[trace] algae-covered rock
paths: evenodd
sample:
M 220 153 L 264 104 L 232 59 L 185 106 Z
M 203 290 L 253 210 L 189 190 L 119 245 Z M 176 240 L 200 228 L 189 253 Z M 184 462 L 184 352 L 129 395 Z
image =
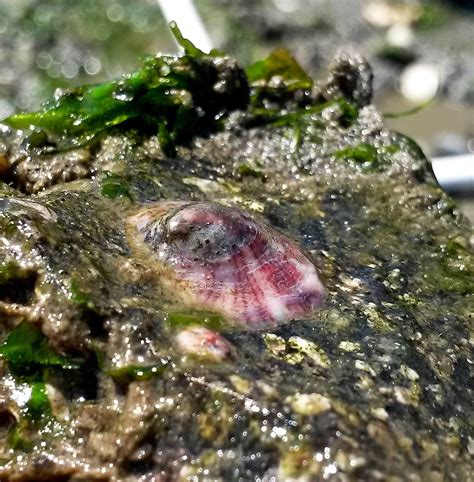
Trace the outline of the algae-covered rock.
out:
M 474 260 L 471 250 L 471 229 L 433 179 L 428 162 L 412 140 L 385 129 L 382 118 L 370 103 L 370 69 L 360 57 L 343 54 L 336 59 L 327 80 L 314 85 L 283 51 L 252 69 L 248 80 L 239 65 L 217 53 L 207 57 L 187 44 L 186 59 L 160 62 L 160 81 L 203 74 L 216 82 L 206 91 L 212 105 L 207 113 L 202 94 L 186 83 L 173 93 L 166 111 L 150 112 L 145 126 L 123 119 L 120 102 L 111 101 L 106 130 L 55 131 L 55 111 L 65 106 L 57 99 L 46 107 L 42 126 L 32 114 L 6 121 L 24 130 L 3 127 L 2 141 L 9 166 L 0 186 L 0 310 L 2 345 L 0 480 L 434 480 L 468 480 L 473 471 L 472 373 Z M 256 330 L 230 325 L 214 314 L 184 309 L 162 285 L 151 260 L 132 251 L 124 220 L 145 204 L 162 200 L 209 201 L 239 208 L 291 238 L 311 256 L 323 278 L 327 293 L 325 305 L 312 317 Z M 195 356 L 178 346 L 181 332 L 216 334 L 220 356 Z M 104 93 L 90 88 L 67 101 L 83 109 L 82 99 Z M 127 99 L 126 112 L 136 112 L 133 100 L 146 94 L 142 86 Z M 182 126 L 189 118 L 196 132 Z M 81 110 L 79 124 L 91 113 Z

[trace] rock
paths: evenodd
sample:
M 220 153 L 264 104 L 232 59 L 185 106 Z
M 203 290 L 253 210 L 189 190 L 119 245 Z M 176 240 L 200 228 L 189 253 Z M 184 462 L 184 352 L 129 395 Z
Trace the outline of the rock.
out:
M 290 105 L 288 113 L 271 122 L 256 123 L 249 112 L 233 112 L 221 128 L 178 147 L 175 159 L 165 156 L 155 135 L 116 130 L 88 151 L 90 171 L 64 178 L 49 171 L 50 154 L 32 153 L 46 180 L 34 195 L 28 185 L 13 181 L 19 190 L 0 183 L 0 312 L 5 370 L 2 405 L 9 407 L 22 384 L 33 383 L 10 347 L 19 345 L 68 416 L 56 421 L 45 397 L 29 398 L 10 432 L 8 443 L 0 444 L 1 480 L 148 480 L 185 477 L 228 480 L 280 477 L 286 480 L 467 480 L 474 469 L 472 459 L 472 310 L 474 262 L 469 239 L 471 227 L 436 183 L 426 160 L 414 141 L 386 129 L 370 100 L 370 72 L 362 59 L 344 54 L 328 77 L 316 87 L 325 104 Z M 228 326 L 209 314 L 185 311 L 160 286 L 160 280 L 143 259 L 135 259 L 126 240 L 124 219 L 139 206 L 162 199 L 204 201 L 234 205 L 255 215 L 302 246 L 317 266 L 327 289 L 326 305 L 312 317 L 294 320 L 263 332 Z M 210 363 L 199 357 L 183 357 L 176 345 L 177 328 L 169 320 L 214 331 L 232 347 L 232 355 Z M 5 139 L 13 157 L 21 144 L 12 132 Z M 30 327 L 29 336 L 15 341 L 16 326 Z M 240 175 L 244 163 L 258 167 L 258 175 Z M 39 417 L 34 424 L 29 415 L 34 404 Z

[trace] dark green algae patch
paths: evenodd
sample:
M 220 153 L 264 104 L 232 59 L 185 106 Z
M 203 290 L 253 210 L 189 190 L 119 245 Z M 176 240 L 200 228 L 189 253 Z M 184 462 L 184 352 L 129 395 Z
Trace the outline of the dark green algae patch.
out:
M 184 58 L 145 60 L 144 68 L 171 63 L 170 74 L 203 75 L 195 64 L 201 62 L 215 73 L 195 79 L 216 103 L 199 102 L 189 84 L 182 84 L 183 92 L 163 94 L 167 108 L 150 109 L 145 123 L 139 111 L 132 122 L 97 122 L 91 116 L 91 131 L 56 131 L 41 121 L 73 105 L 84 107 L 74 92 L 53 100 L 41 113 L 21 115 L 8 123 L 24 130 L 2 127 L 1 133 L 9 168 L 0 187 L 0 319 L 2 383 L 0 387 L 0 480 L 152 480 L 163 475 L 172 480 L 471 480 L 474 445 L 472 409 L 473 281 L 472 229 L 434 180 L 422 152 L 410 139 L 386 130 L 371 101 L 371 70 L 358 55 L 341 53 L 330 68 L 327 80 L 314 84 L 282 50 L 245 72 L 236 62 L 216 52 L 207 56 L 187 44 Z M 312 318 L 257 332 L 231 329 L 215 314 L 183 310 L 164 294 L 149 261 L 131 254 L 123 219 L 144 204 L 163 199 L 210 200 L 243 208 L 296 240 L 313 256 L 329 290 L 325 307 Z M 219 363 L 182 355 L 175 344 L 175 333 L 195 324 L 219 331 L 233 347 L 231 355 Z M 86 89 L 86 96 L 116 89 L 120 82 Z M 193 115 L 181 117 L 178 99 L 187 98 L 186 109 Z M 103 111 L 94 109 L 97 119 L 110 119 L 106 102 Z M 194 130 L 195 115 L 207 121 Z M 225 85 L 211 84 L 217 74 Z M 144 108 L 131 102 L 126 109 Z M 147 95 L 148 83 L 139 96 Z

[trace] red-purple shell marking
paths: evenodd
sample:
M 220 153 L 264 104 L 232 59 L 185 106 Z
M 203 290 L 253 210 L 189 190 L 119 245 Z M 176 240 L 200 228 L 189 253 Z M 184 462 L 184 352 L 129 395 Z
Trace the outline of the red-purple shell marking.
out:
M 283 323 L 295 318 L 306 317 L 322 304 L 324 289 L 314 265 L 296 244 L 273 229 L 257 221 L 241 210 L 208 202 L 159 202 L 143 208 L 136 214 L 127 219 L 128 234 L 132 246 L 152 255 L 155 264 L 161 268 L 160 279 L 186 306 L 218 312 L 236 325 L 248 325 L 256 328 L 268 324 Z

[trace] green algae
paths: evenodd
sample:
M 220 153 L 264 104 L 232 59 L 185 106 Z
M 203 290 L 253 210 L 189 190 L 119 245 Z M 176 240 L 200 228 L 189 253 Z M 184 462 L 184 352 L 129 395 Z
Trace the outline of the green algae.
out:
M 263 171 L 257 166 L 255 166 L 255 164 L 246 163 L 242 163 L 244 164 L 239 165 L 237 169 L 238 174 L 242 177 L 251 177 L 262 180 L 263 182 L 265 179 L 265 175 Z
M 252 115 L 249 125 L 269 124 L 276 127 L 297 127 L 302 128 L 310 122 L 312 126 L 323 128 L 324 124 L 321 120 L 312 119 L 312 116 L 322 113 L 326 109 L 337 106 L 340 110 L 340 120 L 349 125 L 357 119 L 359 113 L 357 107 L 347 100 L 342 98 L 338 98 L 324 102 L 318 102 L 313 105 L 309 105 L 289 111 L 287 109 L 275 108 L 272 109 L 260 107 L 251 107 L 250 111 Z
M 433 267 L 433 271 L 425 278 L 426 283 L 430 289 L 443 292 L 449 292 L 458 293 L 462 295 L 468 295 L 474 292 L 474 270 L 463 270 L 451 266 L 445 262 L 441 262 L 441 263 Z
M 381 172 L 392 164 L 390 156 L 392 154 L 399 151 L 398 147 L 394 145 L 378 148 L 375 147 L 369 144 L 364 143 L 353 147 L 349 147 L 341 149 L 332 154 L 338 159 L 348 161 L 353 163 L 360 167 L 363 172 Z
M 79 87 L 73 90 L 61 93 L 44 105 L 42 111 L 16 114 L 3 121 L 15 129 L 31 129 L 41 137 L 34 145 L 53 143 L 61 150 L 88 144 L 114 127 L 128 128 L 132 125 L 140 130 L 158 133 L 163 150 L 170 155 L 175 153 L 175 145 L 185 143 L 199 127 L 211 130 L 218 126 L 218 119 L 226 112 L 226 102 L 229 110 L 245 107 L 248 101 L 248 90 L 243 72 L 236 71 L 236 75 L 241 78 L 241 84 L 232 95 L 215 91 L 213 87 L 219 80 L 219 70 L 214 64 L 219 61 L 214 53 L 206 55 L 184 38 L 174 23 L 170 28 L 185 50 L 185 55 L 179 58 L 171 56 L 151 56 L 144 59 L 139 70 L 114 82 Z
M 49 346 L 47 339 L 42 333 L 40 329 L 28 322 L 23 321 L 8 335 L 0 349 L 0 353 L 7 362 L 11 371 L 18 376 L 29 375 L 38 375 L 44 369 L 48 367 L 57 366 L 67 369 L 77 366 L 65 357 L 58 354 Z
M 8 444 L 11 448 L 15 450 L 19 450 L 25 452 L 31 451 L 35 443 L 30 439 L 26 429 L 19 424 L 15 424 L 8 432 L 7 440 Z
M 104 171 L 102 175 L 101 180 L 101 193 L 102 195 L 111 199 L 115 199 L 119 197 L 123 198 L 127 198 L 133 202 L 133 196 L 131 192 L 130 193 L 130 188 L 126 180 L 121 176 L 108 171 Z
M 174 329 L 182 327 L 195 326 L 203 326 L 218 331 L 222 330 L 226 323 L 223 317 L 218 314 L 210 312 L 197 310 L 189 310 L 185 311 L 170 312 L 165 317 L 165 322 L 169 327 Z
M 161 376 L 166 368 L 165 363 L 160 365 L 131 365 L 115 368 L 107 368 L 103 372 L 115 380 L 117 383 L 126 385 L 134 381 L 146 381 Z
M 38 420 L 44 417 L 51 417 L 51 406 L 48 398 L 46 386 L 43 382 L 36 382 L 31 385 L 31 395 L 25 407 L 25 411 L 28 417 L 34 420 Z
M 42 333 L 40 329 L 30 323 L 23 321 L 9 333 L 0 348 L 0 354 L 6 362 L 11 372 L 18 391 L 27 393 L 27 398 L 20 412 L 18 419 L 10 429 L 7 438 L 9 446 L 15 450 L 28 451 L 32 449 L 35 439 L 43 437 L 43 431 L 48 432 L 47 426 L 51 424 L 53 420 L 52 407 L 49 399 L 45 380 L 47 379 L 51 370 L 70 371 L 79 367 L 78 363 L 59 354 L 50 347 L 46 337 Z
M 78 280 L 73 278 L 70 282 L 70 299 L 75 303 L 76 303 L 80 306 L 90 309 L 94 308 L 94 304 L 91 298 L 90 294 L 80 288 Z
M 283 96 L 290 96 L 298 91 L 308 92 L 312 89 L 313 83 L 312 79 L 300 66 L 290 53 L 286 50 L 280 48 L 271 53 L 265 60 L 258 61 L 247 68 L 246 73 L 252 90 L 251 99 L 251 104 L 255 107 L 263 107 L 266 99 L 273 99 Z

